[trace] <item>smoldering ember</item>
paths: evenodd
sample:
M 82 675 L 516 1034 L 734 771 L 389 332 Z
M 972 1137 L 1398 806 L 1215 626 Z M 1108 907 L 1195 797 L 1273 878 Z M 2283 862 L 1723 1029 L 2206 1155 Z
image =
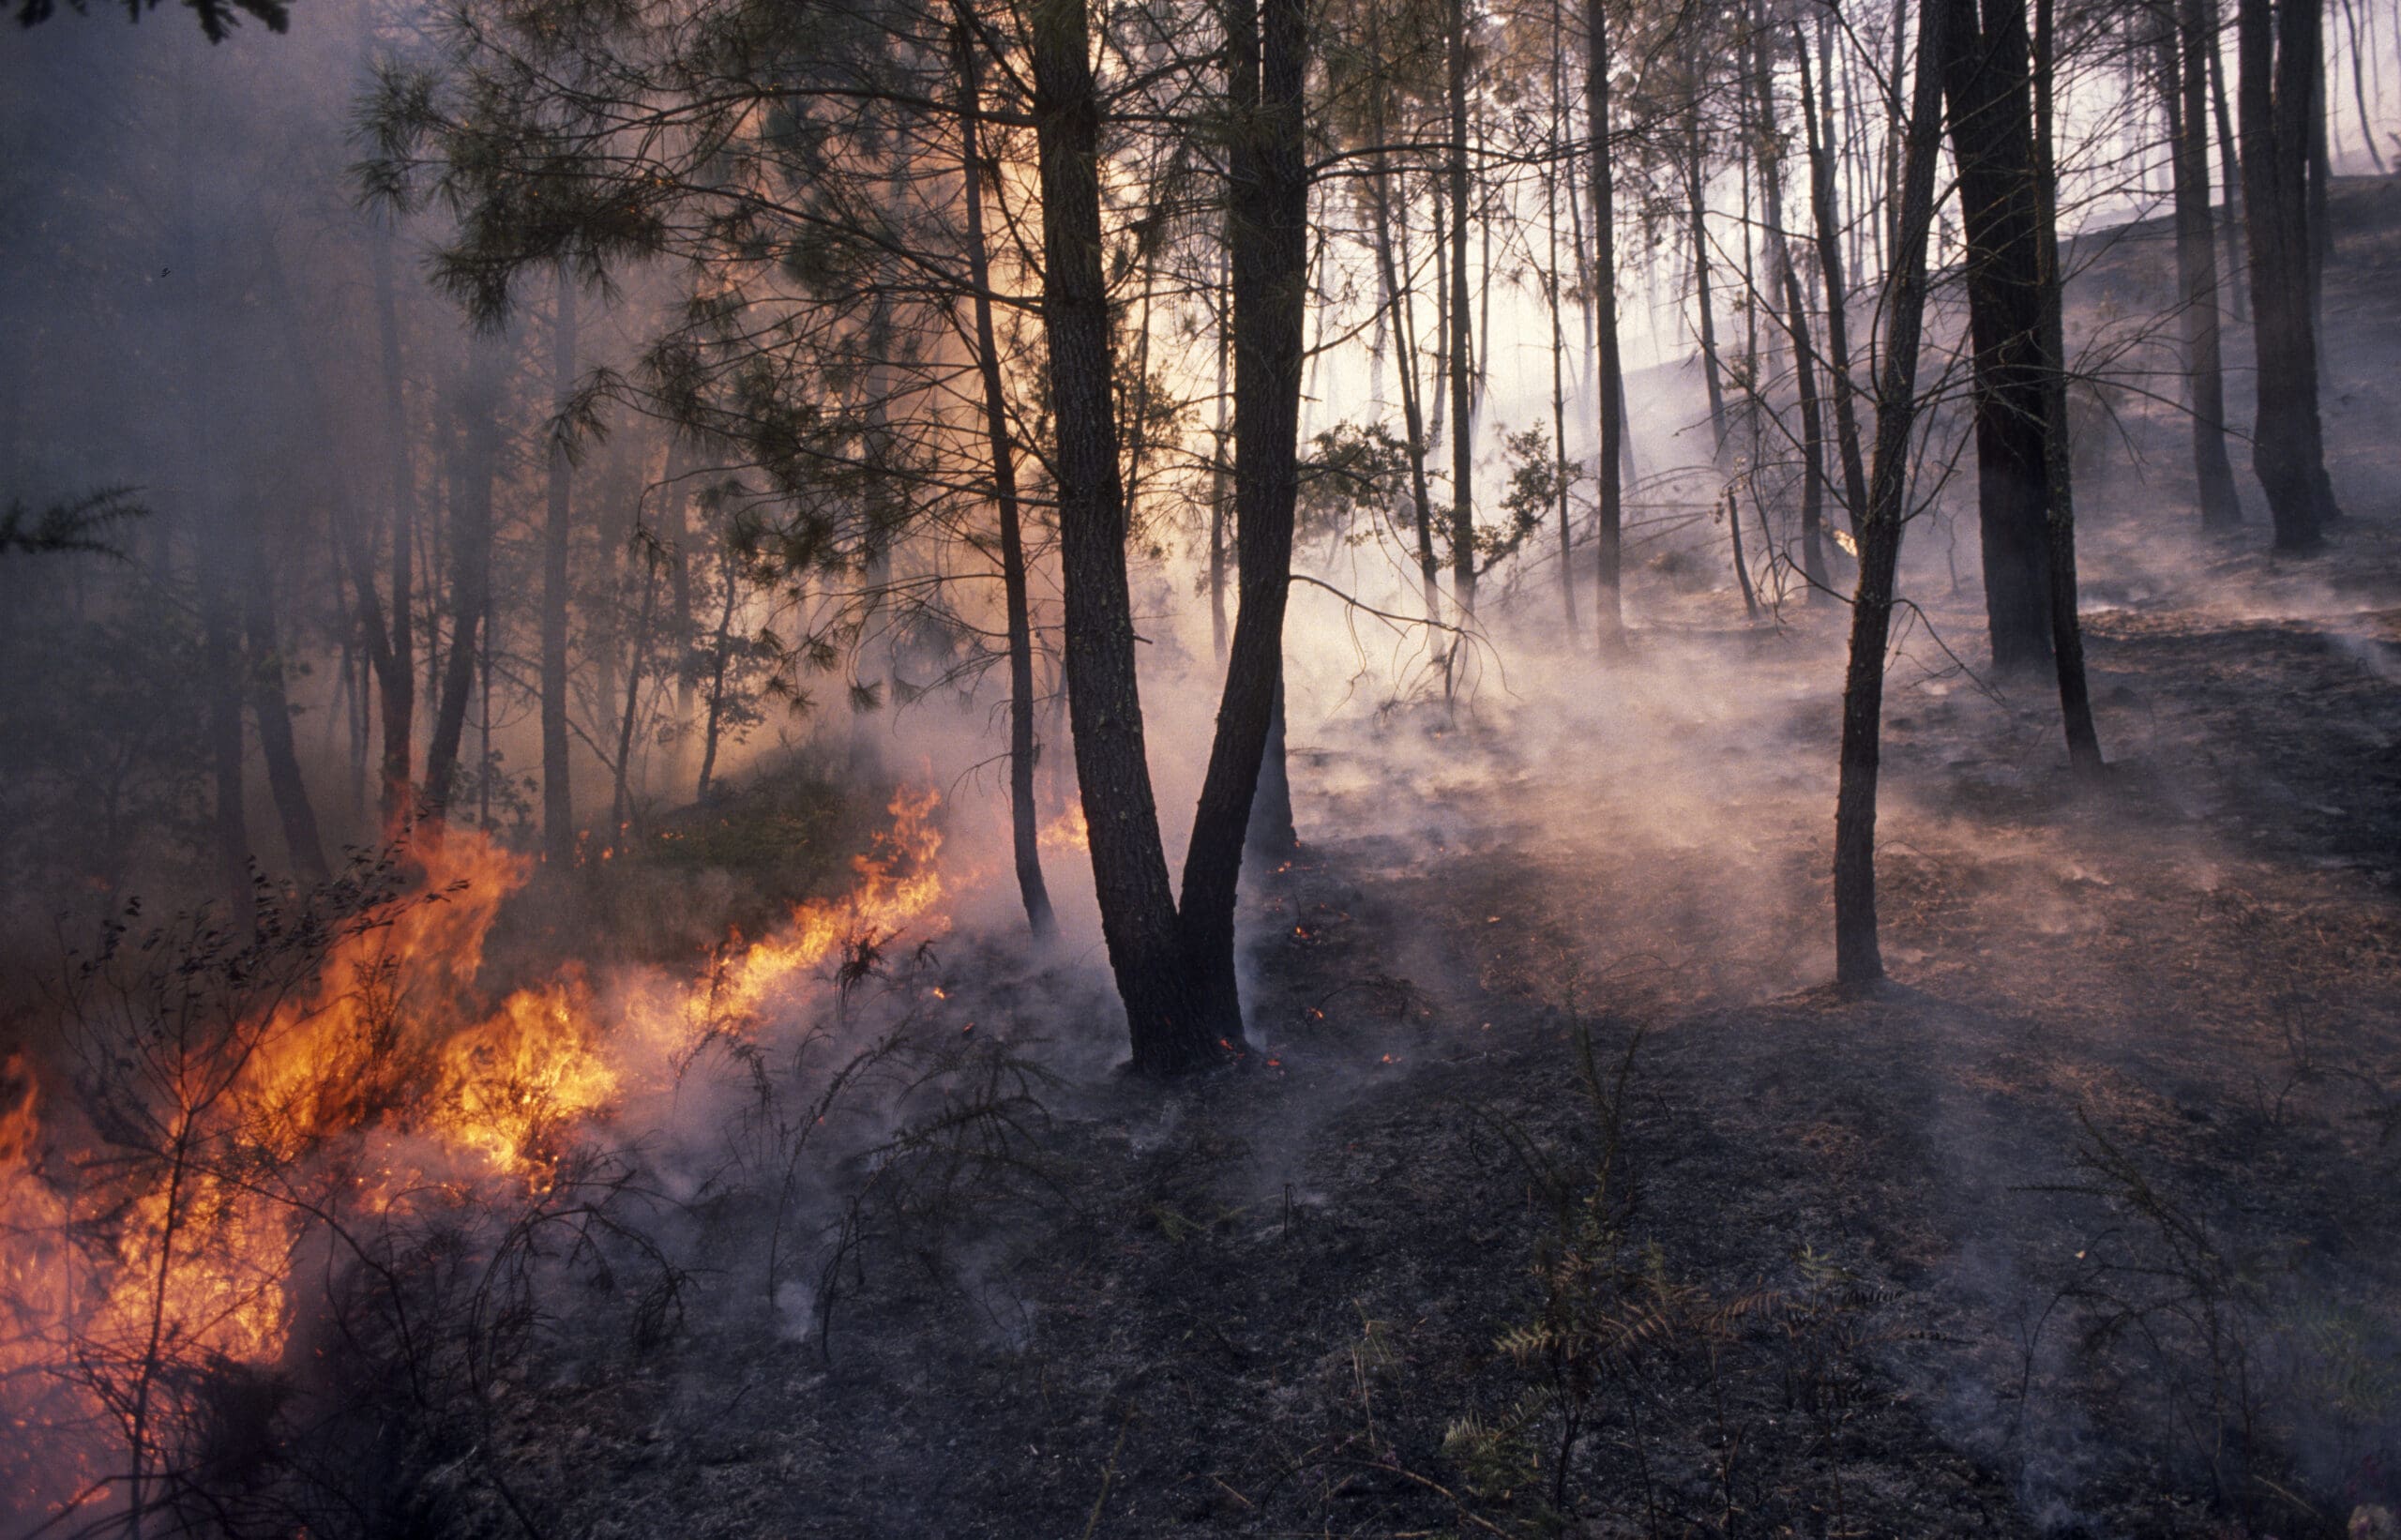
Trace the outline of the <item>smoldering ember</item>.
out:
M 2042 1536 L 2401 1540 L 2401 0 L 16 0 L 0 69 L 0 1540 L 682 1540 Z

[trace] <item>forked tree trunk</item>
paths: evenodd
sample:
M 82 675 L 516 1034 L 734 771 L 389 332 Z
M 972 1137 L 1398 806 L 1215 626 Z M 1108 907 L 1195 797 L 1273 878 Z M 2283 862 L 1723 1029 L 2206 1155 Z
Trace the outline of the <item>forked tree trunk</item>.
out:
M 1289 588 L 1298 477 L 1297 447 L 1309 257 L 1304 109 L 1307 0 L 1232 0 L 1226 8 L 1233 128 L 1228 165 L 1229 224 L 1234 237 L 1236 510 L 1240 595 L 1224 689 L 1184 868 L 1179 913 L 1187 972 L 1221 1049 L 1237 1049 L 1244 1040 L 1235 963 L 1234 914 L 1246 838 L 1281 693 L 1283 624 Z M 1465 375 L 1454 373 L 1460 436 L 1467 437 Z
M 992 312 L 989 267 L 983 216 L 985 160 L 979 143 L 978 119 L 981 104 L 977 54 L 965 0 L 958 0 L 953 38 L 960 113 L 965 229 L 986 433 L 999 527 L 1010 687 L 1010 804 L 1014 866 L 1030 929 L 1037 938 L 1049 938 L 1057 929 L 1040 862 L 1034 784 L 1035 762 L 1034 678 L 1028 586 L 1015 466 L 1015 445 L 1007 424 L 1005 396 Z
M 1887 276 L 1886 335 L 1877 404 L 1877 437 L 1867 501 L 1860 521 L 1860 571 L 1853 604 L 1840 746 L 1834 878 L 1837 982 L 1862 987 L 1883 976 L 1877 913 L 1874 847 L 1880 757 L 1881 696 L 1917 400 L 1915 372 L 1925 307 L 1927 233 L 1933 215 L 1935 173 L 1941 135 L 1940 58 L 1951 11 L 1972 13 L 1972 0 L 1924 0 L 1892 263 Z
M 1147 1075 L 1174 1074 L 1216 1062 L 1220 1038 L 1240 1034 L 1240 1020 L 1211 1015 L 1186 960 L 1147 765 L 1126 561 L 1127 521 L 1115 409 L 1109 294 L 1103 269 L 1098 164 L 1101 110 L 1093 72 L 1086 0 L 1035 0 L 1028 15 L 1043 229 L 1042 296 L 1055 429 L 1065 620 L 1064 657 L 1074 748 L 1104 940 L 1127 1018 L 1134 1071 Z M 1245 775 L 1255 778 L 1260 745 L 1253 744 Z

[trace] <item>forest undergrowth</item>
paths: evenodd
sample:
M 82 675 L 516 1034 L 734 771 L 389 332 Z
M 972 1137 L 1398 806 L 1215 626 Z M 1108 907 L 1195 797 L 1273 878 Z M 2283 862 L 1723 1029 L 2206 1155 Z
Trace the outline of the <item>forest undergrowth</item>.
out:
M 1654 627 L 1606 708 L 1557 730 L 1592 751 L 1568 756 L 1487 697 L 1482 719 L 1388 718 L 1375 736 L 1298 744 L 1305 853 L 1249 899 L 1258 1063 L 1164 1102 L 1108 1079 L 1046 1086 L 1034 1143 L 910 1246 L 862 1246 L 830 1333 L 716 1315 L 667 1350 L 600 1357 L 508 1397 L 494 1439 L 512 1479 L 555 1533 L 2114 1534 L 2339 1535 L 2395 1502 L 2401 1148 L 2400 546 L 2373 513 L 2306 566 L 2197 545 L 2164 580 L 2166 541 L 2097 520 L 2088 634 L 2114 769 L 2098 793 L 2074 792 L 2040 694 L 1978 680 L 1922 631 L 1896 663 L 1882 853 L 1891 984 L 1859 997 L 1823 988 L 1834 642 L 1823 612 L 1792 611 L 1781 627 Z
M 1977 596 L 1916 551 L 1888 691 L 1880 856 L 1886 983 L 1837 991 L 1828 914 L 1843 607 L 1796 596 L 1750 623 L 1698 538 L 1649 552 L 1629 577 L 1627 651 L 1564 687 L 1495 669 L 1474 692 L 1291 730 L 1301 850 L 1244 892 L 1249 1052 L 1170 1094 L 1114 1073 L 1119 1021 L 1095 961 L 954 927 L 929 898 L 825 936 L 764 1047 L 717 976 L 669 980 L 704 1008 L 654 1101 L 618 1118 L 526 1117 L 508 1151 L 525 1190 L 434 1175 L 395 1204 L 411 1222 L 325 1232 L 290 1276 L 326 1284 L 275 1373 L 160 1344 L 75 1366 L 142 1450 L 153 1390 L 193 1434 L 154 1511 L 231 1532 L 500 1535 L 2081 1535 L 2374 1536 L 2401 1501 L 2401 537 L 2394 404 L 2371 382 L 2333 403 L 2330 431 L 2351 520 L 2304 562 L 2192 533 L 2161 404 L 2096 397 L 2133 460 L 2081 482 L 2085 636 L 2107 775 L 2071 777 L 2047 688 L 1972 668 Z M 746 935 L 852 871 L 883 898 L 936 869 L 933 803 L 824 770 L 759 783 L 659 823 L 655 850 L 503 913 L 483 991 L 532 977 L 589 1006 L 574 959 L 730 970 Z M 2393 220 L 2351 246 L 2328 297 L 2349 380 L 2401 330 Z M 363 1005 L 356 1132 L 418 1142 L 425 1127 L 385 1119 L 431 1061 L 393 996 Z M 342 1214 L 339 1160 L 284 1159 L 241 1129 L 221 1140 L 247 1200 Z M 352 934 L 359 910 L 312 917 L 265 976 L 247 955 L 138 965 L 168 995 L 307 978 L 299 954 Z M 870 858 L 884 799 L 922 842 Z

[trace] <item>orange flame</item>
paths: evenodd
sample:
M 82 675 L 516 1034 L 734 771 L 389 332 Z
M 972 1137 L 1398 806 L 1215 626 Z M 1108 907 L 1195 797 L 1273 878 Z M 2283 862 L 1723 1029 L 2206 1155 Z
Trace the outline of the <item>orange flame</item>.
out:
M 1086 853 L 1090 848 L 1088 821 L 1080 798 L 1063 813 L 1042 828 L 1038 833 L 1037 841 L 1040 848 L 1052 851 L 1070 850 Z
M 700 980 L 626 979 L 611 1005 L 575 966 L 484 1009 L 474 992 L 488 935 L 505 899 L 525 883 L 531 864 L 473 832 L 454 831 L 423 852 L 424 876 L 415 890 L 341 932 L 309 982 L 254 1019 L 235 1022 L 204 1057 L 159 1074 L 159 1128 L 177 1158 L 170 1176 L 143 1183 L 118 1213 L 107 1251 L 86 1256 L 68 1246 L 69 1229 L 89 1217 L 41 1173 L 43 1130 L 35 1075 L 20 1057 L 0 1064 L 0 1420 L 22 1453 L 0 1455 L 0 1484 L 69 1502 L 98 1465 L 96 1451 L 40 1447 L 38 1425 L 98 1420 L 89 1387 L 69 1387 L 87 1402 L 62 1414 L 20 1387 L 43 1381 L 78 1341 L 155 1360 L 164 1340 L 177 1351 L 264 1365 L 281 1355 L 292 1327 L 292 1262 L 310 1215 L 258 1174 L 326 1159 L 341 1169 L 342 1201 L 380 1214 L 421 1192 L 493 1182 L 540 1188 L 586 1128 L 640 1092 L 670 1085 L 680 1056 L 710 1034 L 750 1031 L 780 1008 L 804 1013 L 823 990 L 821 970 L 847 948 L 882 944 L 910 927 L 943 929 L 937 793 L 901 791 L 889 805 L 894 823 L 854 864 L 855 884 L 843 898 L 800 902 L 772 934 L 745 945 L 737 939 Z

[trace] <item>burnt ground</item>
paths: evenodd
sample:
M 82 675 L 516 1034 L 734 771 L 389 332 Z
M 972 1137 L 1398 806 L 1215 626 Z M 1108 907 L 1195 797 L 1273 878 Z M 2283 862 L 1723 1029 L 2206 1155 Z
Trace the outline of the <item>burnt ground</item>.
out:
M 2401 549 L 2388 407 L 2367 387 L 2331 415 L 2354 521 L 2327 556 L 2301 564 L 2186 537 L 2174 474 L 2108 482 L 2087 501 L 2088 642 L 2110 778 L 2096 791 L 2069 782 L 2046 690 L 1979 680 L 1936 641 L 1973 635 L 1972 595 L 1935 596 L 1893 672 L 1880 868 L 1889 986 L 1856 999 L 1831 992 L 1829 860 L 1838 638 L 1825 610 L 1729 630 L 1723 593 L 1635 592 L 1659 616 L 1590 707 L 1490 702 L 1464 724 L 1397 721 L 1302 756 L 1304 855 L 1253 897 L 1259 1055 L 1250 1070 L 1169 1094 L 1085 1074 L 1051 1088 L 1016 1163 L 913 1243 L 860 1251 L 825 1330 L 732 1306 L 694 1312 L 686 1336 L 646 1353 L 600 1347 L 500 1386 L 488 1445 L 451 1472 L 454 1525 L 567 1535 L 2343 1534 L 2357 1507 L 2401 1501 Z M 2396 298 L 2386 251 L 2329 297 L 2380 325 Z

